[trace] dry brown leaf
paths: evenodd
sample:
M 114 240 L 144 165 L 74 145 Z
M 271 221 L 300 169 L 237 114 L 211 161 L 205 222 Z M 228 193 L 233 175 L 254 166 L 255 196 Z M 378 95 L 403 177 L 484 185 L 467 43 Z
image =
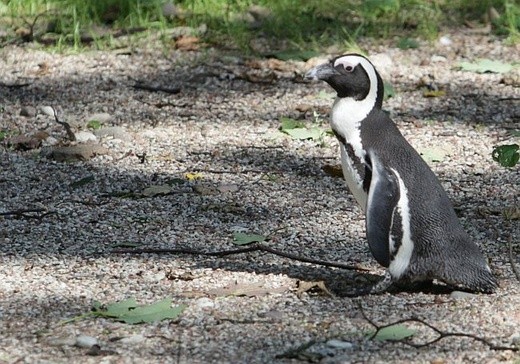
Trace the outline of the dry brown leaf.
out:
M 298 281 L 298 288 L 296 294 L 297 296 L 301 296 L 304 293 L 308 292 L 312 290 L 317 290 L 323 294 L 333 297 L 335 296 L 326 286 L 324 281 L 313 281 L 309 282 L 305 281 Z
M 175 45 L 176 49 L 187 51 L 191 51 L 198 50 L 200 47 L 199 38 L 194 36 L 179 36 L 175 41 Z
M 212 296 L 245 296 L 249 297 L 262 296 L 275 293 L 282 293 L 288 290 L 290 288 L 286 286 L 279 287 L 277 288 L 265 287 L 263 283 L 259 282 L 255 282 L 253 283 L 236 283 L 223 287 L 210 290 L 207 293 Z
M 322 168 L 323 171 L 328 175 L 334 177 L 343 178 L 343 173 L 342 169 L 340 165 L 324 165 Z

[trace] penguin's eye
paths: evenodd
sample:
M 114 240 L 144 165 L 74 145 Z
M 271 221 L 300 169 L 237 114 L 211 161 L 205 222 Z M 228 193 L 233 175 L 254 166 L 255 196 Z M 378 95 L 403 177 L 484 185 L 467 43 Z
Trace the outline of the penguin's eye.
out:
M 350 65 L 346 65 L 345 68 L 346 71 L 348 72 L 352 72 L 354 68 Z

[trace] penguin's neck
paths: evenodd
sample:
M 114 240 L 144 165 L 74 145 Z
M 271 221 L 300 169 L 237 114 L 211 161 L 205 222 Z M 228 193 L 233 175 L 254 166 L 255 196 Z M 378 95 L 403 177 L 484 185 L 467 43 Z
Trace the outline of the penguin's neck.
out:
M 336 99 L 332 108 L 331 117 L 331 126 L 334 132 L 340 141 L 351 146 L 354 154 L 359 160 L 364 161 L 366 152 L 363 147 L 361 137 L 361 124 L 376 106 L 376 96 L 369 94 L 364 100 L 357 100 L 349 97 Z

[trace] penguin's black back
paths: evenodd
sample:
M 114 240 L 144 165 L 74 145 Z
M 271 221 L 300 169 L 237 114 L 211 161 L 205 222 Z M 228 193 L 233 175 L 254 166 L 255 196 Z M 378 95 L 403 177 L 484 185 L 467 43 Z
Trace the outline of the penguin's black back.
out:
M 360 131 L 363 149 L 373 152 L 385 168 L 397 171 L 404 182 L 408 194 L 410 219 L 411 239 L 414 243 L 414 247 L 410 264 L 407 275 L 413 277 L 434 277 L 450 283 L 460 283 L 460 275 L 467 275 L 466 280 L 470 289 L 487 291 L 479 286 L 486 285 L 481 281 L 487 281 L 489 287 L 496 287 L 494 277 L 489 272 L 483 256 L 462 227 L 447 195 L 435 174 L 414 148 L 407 142 L 394 123 L 385 112 L 375 107 L 361 123 Z M 475 279 L 475 283 L 470 282 Z

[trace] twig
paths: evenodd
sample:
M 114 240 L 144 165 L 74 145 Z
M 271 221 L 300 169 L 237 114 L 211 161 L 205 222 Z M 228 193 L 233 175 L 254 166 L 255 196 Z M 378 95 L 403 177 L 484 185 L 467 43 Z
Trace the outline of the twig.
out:
M 54 107 L 51 106 L 52 111 L 56 122 L 64 127 L 68 136 L 71 141 L 75 141 L 76 139 L 75 135 L 70 126 L 67 122 L 60 121 L 58 117 L 57 112 Z
M 39 208 L 35 208 L 33 209 L 20 209 L 11 211 L 1 212 L 0 211 L 0 216 L 15 216 L 19 218 L 35 219 L 39 219 L 40 220 L 46 216 L 51 214 L 55 214 L 57 212 L 50 212 L 48 211 L 44 213 L 40 214 L 37 214 L 46 211 L 45 209 Z
M 219 251 L 206 252 L 185 247 L 170 249 L 153 249 L 149 248 L 137 249 L 115 249 L 110 252 L 113 253 L 143 254 L 147 253 L 160 254 L 184 254 L 210 256 L 222 257 L 232 255 L 258 251 L 262 251 L 282 257 L 307 263 L 315 264 L 323 266 L 338 268 L 349 270 L 368 271 L 368 269 L 341 263 L 335 262 L 324 261 L 317 259 L 299 256 L 291 253 L 283 252 L 259 243 L 242 248 Z
M 172 94 L 176 94 L 180 93 L 181 89 L 178 87 L 172 87 L 157 85 L 157 86 L 146 84 L 140 81 L 137 81 L 132 87 L 136 89 L 138 89 L 153 92 L 163 92 Z
M 438 336 L 431 340 L 420 344 L 412 342 L 407 338 L 395 340 L 391 341 L 405 344 L 415 348 L 422 348 L 438 342 L 443 339 L 450 337 L 462 337 L 471 339 L 482 343 L 492 350 L 500 350 L 504 351 L 509 350 L 515 352 L 519 351 L 518 347 L 496 345 L 484 338 L 472 334 L 456 332 L 449 332 L 443 331 L 425 321 L 417 317 L 413 317 L 406 319 L 401 319 L 391 323 L 383 325 L 379 325 L 369 318 L 364 311 L 361 302 L 358 302 L 359 308 L 363 318 L 373 326 L 376 330 L 370 337 L 370 339 L 374 339 L 380 331 L 386 328 L 400 324 L 412 322 L 419 323 L 433 330 Z

